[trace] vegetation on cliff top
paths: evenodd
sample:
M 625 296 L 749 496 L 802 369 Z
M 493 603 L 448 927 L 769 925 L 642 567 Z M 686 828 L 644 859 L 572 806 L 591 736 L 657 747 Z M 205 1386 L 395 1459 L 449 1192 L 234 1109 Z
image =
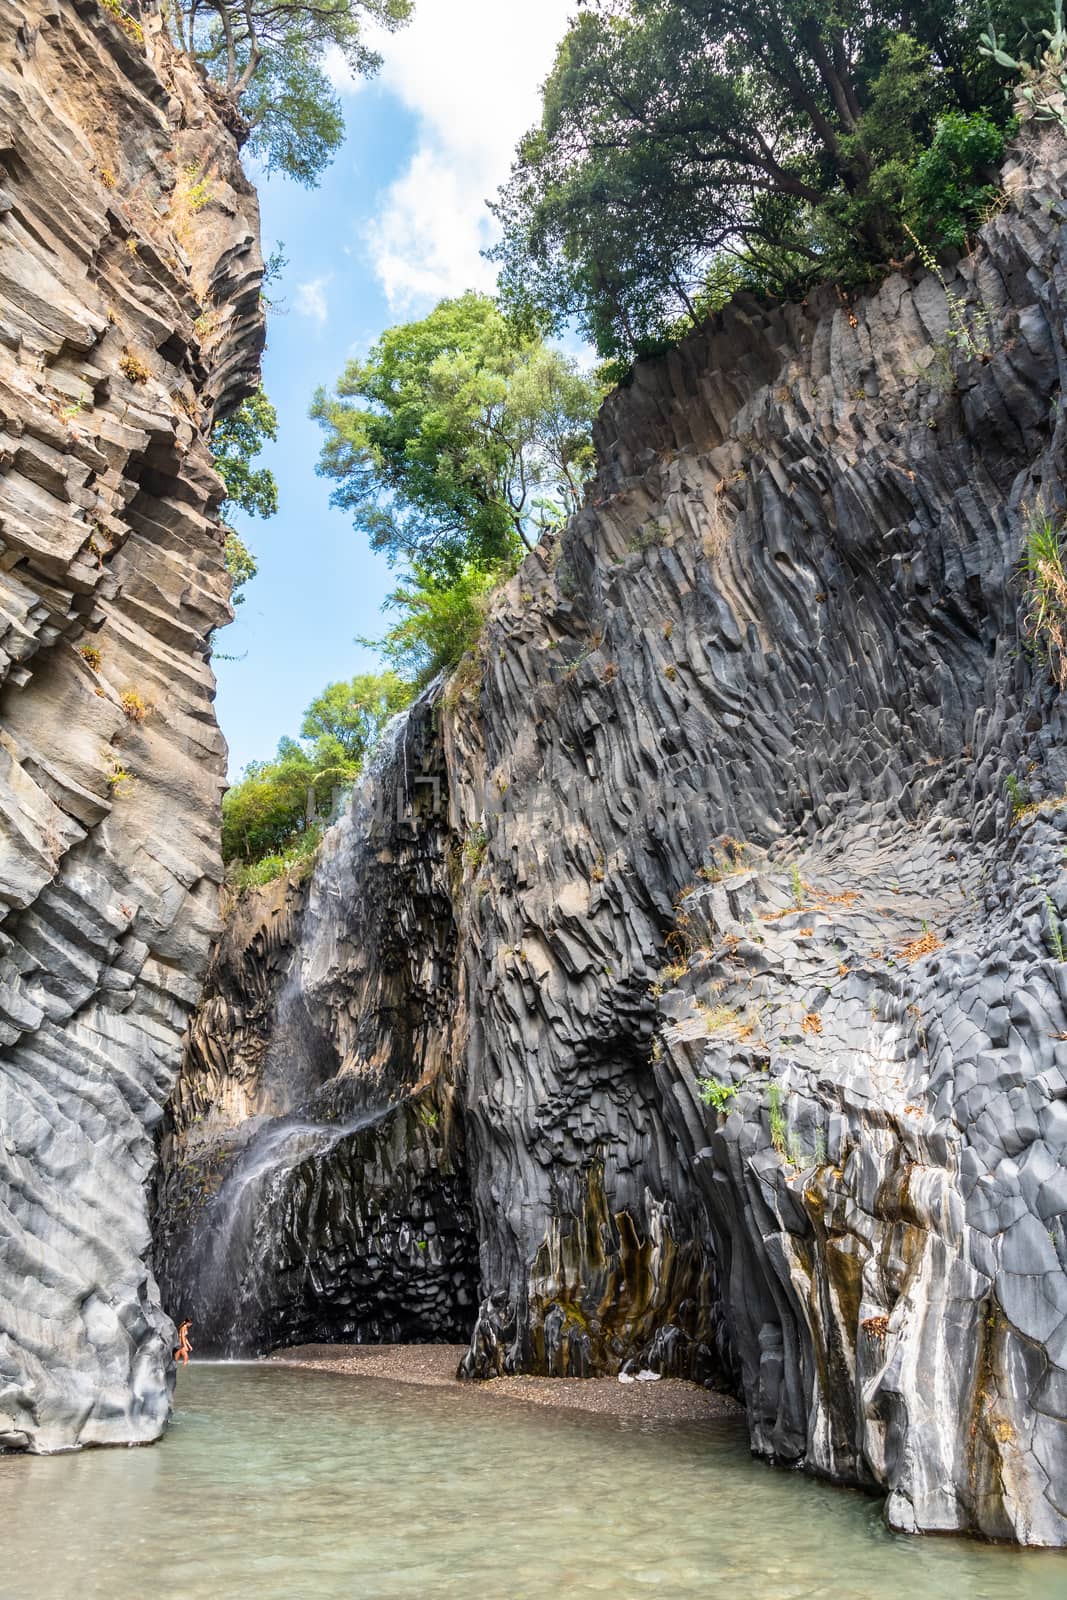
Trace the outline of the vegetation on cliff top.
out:
M 248 132 L 248 150 L 264 163 L 267 172 L 279 171 L 313 187 L 345 138 L 341 102 L 326 71 L 327 57 L 339 57 L 354 76 L 376 73 L 382 58 L 365 43 L 364 29 L 368 20 L 391 32 L 403 25 L 411 14 L 413 0 L 165 0 L 164 13 L 176 43 L 198 60 Z
M 421 683 L 459 659 L 479 633 L 489 593 L 549 528 L 558 527 L 579 507 L 584 484 L 593 469 L 591 423 L 603 392 L 601 386 L 538 336 L 516 330 L 489 296 L 471 293 L 440 303 L 427 317 L 387 330 L 364 361 L 351 360 L 331 396 L 320 390 L 311 411 L 327 432 L 318 470 L 338 481 L 332 501 L 353 514 L 354 526 L 393 562 L 404 561 L 407 571 L 387 604 L 402 616 L 378 644 L 393 668 Z
M 759 0 L 589 0 L 564 40 L 545 88 L 541 122 L 521 141 L 511 178 L 494 207 L 504 233 L 497 251 L 506 305 L 527 325 L 559 329 L 575 318 L 605 357 L 625 360 L 655 349 L 717 307 L 739 286 L 785 295 L 830 277 L 846 284 L 877 277 L 910 249 L 906 225 L 931 245 L 960 244 L 973 232 L 995 191 L 996 165 L 1012 113 L 1001 70 L 981 41 L 987 26 L 1014 39 L 1027 32 L 1023 0 L 998 0 L 990 7 L 961 0 L 873 8 L 863 0 L 789 0 L 772 7 Z
M 338 796 L 356 780 L 385 723 L 408 703 L 412 689 L 395 674 L 388 672 L 378 675 L 368 674 L 328 685 L 309 705 L 302 723 L 300 740 L 283 737 L 273 760 L 251 763 L 223 799 L 222 851 L 231 879 L 238 888 L 269 881 L 314 851 L 326 819 L 337 804 Z

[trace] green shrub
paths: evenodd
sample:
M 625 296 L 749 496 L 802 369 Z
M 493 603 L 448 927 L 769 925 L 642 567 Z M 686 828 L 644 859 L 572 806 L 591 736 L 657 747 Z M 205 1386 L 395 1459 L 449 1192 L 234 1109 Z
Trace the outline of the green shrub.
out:
M 236 889 L 242 892 L 253 887 L 264 885 L 290 872 L 302 863 L 306 863 L 307 871 L 311 869 L 324 831 L 320 825 L 305 829 L 285 850 L 263 857 L 254 863 L 232 863 L 227 873 L 227 881 Z
M 509 559 L 494 565 L 466 565 L 453 580 L 436 574 L 417 563 L 387 601 L 387 606 L 404 614 L 379 641 L 359 640 L 378 649 L 397 674 L 421 686 L 431 681 L 439 672 L 455 667 L 479 642 L 494 589 L 511 574 L 516 563 Z
M 1028 529 L 1022 564 L 1026 604 L 1023 624 L 1026 640 L 1035 659 L 1047 666 L 1059 689 L 1067 688 L 1067 573 L 1064 566 L 1063 530 L 1046 512 L 1035 515 Z
M 698 1086 L 698 1093 L 702 1103 L 718 1112 L 723 1112 L 727 1110 L 730 1100 L 737 1094 L 737 1088 L 733 1085 L 723 1084 L 711 1078 L 701 1079 Z
M 782 1092 L 778 1083 L 769 1086 L 768 1096 L 771 1140 L 772 1146 L 778 1154 L 786 1154 L 787 1124 L 782 1104 Z
M 984 113 L 955 111 L 939 118 L 931 145 L 917 157 L 909 180 L 907 200 L 916 232 L 929 243 L 963 248 L 977 230 L 1000 190 L 995 173 L 1004 151 L 1004 134 Z

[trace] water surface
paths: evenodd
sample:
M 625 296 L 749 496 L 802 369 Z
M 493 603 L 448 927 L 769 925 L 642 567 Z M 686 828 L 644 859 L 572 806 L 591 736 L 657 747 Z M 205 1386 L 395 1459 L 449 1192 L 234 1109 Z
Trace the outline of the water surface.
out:
M 661 1425 L 520 1405 L 471 1394 L 272 1366 L 195 1364 L 180 1375 L 176 1419 L 163 1444 L 149 1449 L 96 1451 L 54 1458 L 0 1457 L 0 1595 L 3 1600 L 434 1600 L 642 1600 L 694 1600 L 1042 1600 L 1067 1600 L 1067 1556 L 1009 1551 L 956 1540 L 903 1538 L 885 1532 L 877 1501 L 753 1463 L 735 1422 Z

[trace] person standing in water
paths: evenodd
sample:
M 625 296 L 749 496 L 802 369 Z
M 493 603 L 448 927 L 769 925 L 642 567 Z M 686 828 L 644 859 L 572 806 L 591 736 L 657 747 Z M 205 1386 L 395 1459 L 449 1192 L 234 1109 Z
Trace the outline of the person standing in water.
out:
M 179 1341 L 178 1346 L 174 1353 L 174 1360 L 183 1364 L 188 1364 L 189 1357 L 192 1351 L 192 1346 L 188 1336 L 192 1321 L 186 1320 L 178 1327 Z

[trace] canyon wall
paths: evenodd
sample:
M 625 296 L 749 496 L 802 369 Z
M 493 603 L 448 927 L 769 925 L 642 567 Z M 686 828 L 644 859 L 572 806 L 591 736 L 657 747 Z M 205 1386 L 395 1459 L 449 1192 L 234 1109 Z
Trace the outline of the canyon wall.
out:
M 313 1145 L 282 1150 L 283 1244 L 247 1336 L 257 1349 L 315 1332 L 379 1338 L 413 1253 L 402 1140 L 360 1165 L 365 1128 L 330 1139 L 316 1106 L 324 1088 L 389 1120 L 428 1096 L 434 1139 L 412 1144 L 412 1172 L 450 1177 L 448 1247 L 463 1282 L 463 1206 L 474 1208 L 480 1301 L 464 1372 L 612 1373 L 639 1363 L 732 1386 L 745 1402 L 753 1449 L 768 1459 L 885 1493 L 891 1525 L 1059 1545 L 1067 1541 L 1067 970 L 1066 775 L 1062 699 L 1025 635 L 1024 542 L 1036 519 L 1063 522 L 1067 150 L 1053 133 L 1022 145 L 1005 172 L 1007 202 L 971 256 L 940 274 L 913 268 L 850 300 L 829 288 L 789 306 L 740 299 L 607 401 L 596 431 L 601 469 L 580 515 L 533 554 L 497 601 L 475 661 L 419 702 L 362 796 L 331 833 L 310 883 L 259 891 L 237 908 L 194 1029 L 164 1148 L 163 1195 L 200 1152 L 221 1151 L 206 1203 L 240 1193 L 246 1140 L 265 1148 L 300 1101 Z M 212 1289 L 176 1206 L 164 1203 L 159 1224 L 172 1309 Z M 361 1247 L 388 1265 L 385 1303 L 354 1304 Z M 316 1039 L 314 1073 L 292 1035 L 294 996 Z M 279 1123 L 270 1074 L 296 1074 Z M 368 1189 L 384 1221 L 365 1248 Z
M 459 826 L 484 838 L 462 937 L 472 1025 L 463 1084 L 485 1293 L 468 1370 L 544 1364 L 548 1321 L 611 1370 L 602 1252 L 632 1223 L 645 1251 L 699 1247 L 716 1266 L 712 1333 L 737 1365 L 754 1449 L 769 1459 L 886 1492 L 891 1525 L 1057 1544 L 1067 1540 L 1067 1085 L 1064 837 L 1067 815 L 1062 699 L 1023 638 L 1025 535 L 1039 518 L 1064 519 L 1064 140 L 1029 143 L 1004 175 L 1009 202 L 948 280 L 918 270 L 850 303 L 831 290 L 774 310 L 741 300 L 607 402 L 597 429 L 601 469 L 586 508 L 555 547 L 532 555 L 503 598 L 485 638 L 478 698 L 448 728 Z M 674 1335 L 679 1322 L 669 1292 L 654 1292 L 651 1315 Z M 690 1233 L 694 1184 L 703 1221 Z
M 0 1447 L 37 1450 L 155 1439 L 168 1418 L 173 1332 L 145 1263 L 149 1239 L 146 1193 L 157 1125 L 180 1063 L 181 1040 L 219 925 L 219 814 L 226 750 L 214 716 L 211 635 L 232 616 L 217 510 L 223 493 L 207 443 L 213 420 L 255 387 L 264 335 L 257 198 L 241 172 L 236 144 L 187 59 L 172 52 L 149 5 L 142 27 L 89 0 L 11 0 L 0 33 Z

